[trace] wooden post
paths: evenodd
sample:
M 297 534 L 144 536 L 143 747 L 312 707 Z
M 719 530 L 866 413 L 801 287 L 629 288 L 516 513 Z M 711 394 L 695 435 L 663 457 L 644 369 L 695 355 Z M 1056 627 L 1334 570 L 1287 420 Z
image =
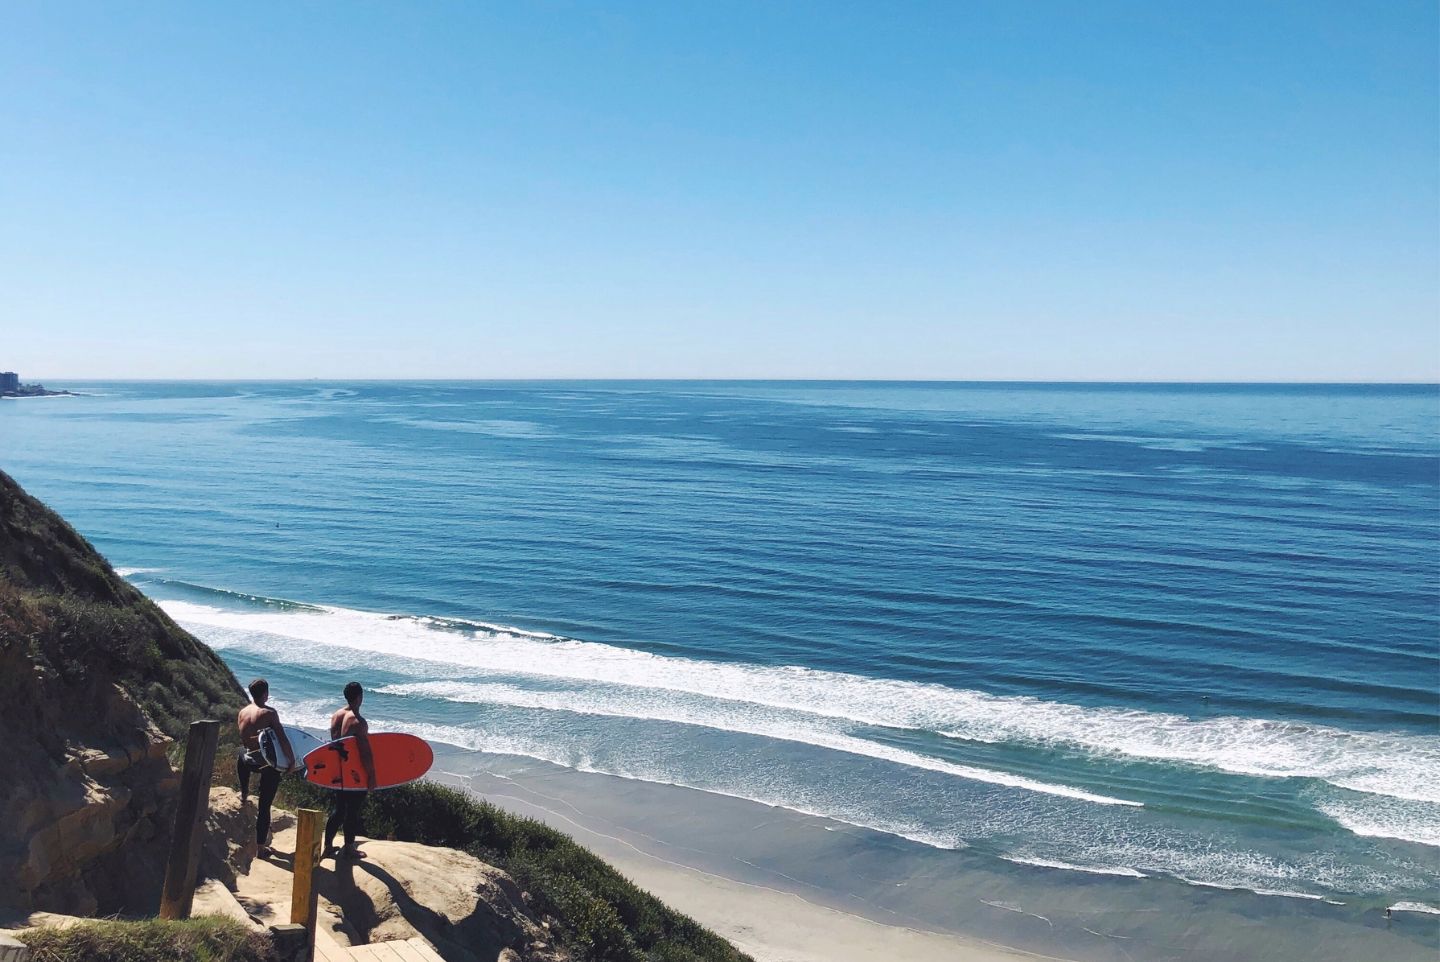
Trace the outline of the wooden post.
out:
M 220 722 L 212 720 L 192 722 L 187 741 L 186 752 L 159 913 L 161 918 L 173 920 L 189 918 L 191 912 L 201 847 L 201 832 L 208 809 L 210 786 L 218 740 Z
M 318 892 L 314 883 L 314 873 L 320 859 L 320 851 L 325 815 L 321 810 L 302 809 L 297 812 L 297 825 L 296 848 L 293 860 L 293 885 L 292 890 L 291 923 L 304 925 L 307 931 L 308 944 L 312 958 L 315 943 L 318 903 Z
M 307 946 L 307 932 L 303 926 L 292 923 L 288 924 L 276 924 L 269 927 L 272 945 L 278 962 L 311 962 L 313 954 Z

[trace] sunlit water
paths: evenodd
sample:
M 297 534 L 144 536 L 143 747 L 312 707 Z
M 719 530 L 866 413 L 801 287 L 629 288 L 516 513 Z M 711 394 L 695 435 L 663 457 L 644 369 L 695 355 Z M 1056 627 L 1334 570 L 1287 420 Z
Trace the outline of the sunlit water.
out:
M 1433 906 L 1440 881 L 1440 391 L 1433 387 L 1267 387 L 721 383 L 153 384 L 67 384 L 91 396 L 0 402 L 1 466 L 58 509 L 136 582 L 244 674 L 265 673 L 293 720 L 318 722 L 351 676 L 367 682 L 374 719 L 454 744 L 762 801 L 943 847 L 1089 872 L 1154 876 L 1317 898 Z

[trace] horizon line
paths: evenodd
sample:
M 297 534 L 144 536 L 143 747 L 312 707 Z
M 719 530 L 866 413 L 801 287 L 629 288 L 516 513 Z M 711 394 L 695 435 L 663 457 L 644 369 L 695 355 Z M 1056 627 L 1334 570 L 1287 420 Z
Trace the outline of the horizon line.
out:
M 56 382 L 135 383 L 300 383 L 335 381 L 358 383 L 514 383 L 537 382 L 664 383 L 805 383 L 828 384 L 954 384 L 1030 385 L 1035 384 L 1065 385 L 1246 386 L 1363 386 L 1440 387 L 1440 380 L 1410 380 L 1208 379 L 1010 378 L 906 378 L 884 377 L 623 377 L 609 376 L 397 377 L 316 376 L 294 377 L 55 377 L 47 376 L 30 383 Z

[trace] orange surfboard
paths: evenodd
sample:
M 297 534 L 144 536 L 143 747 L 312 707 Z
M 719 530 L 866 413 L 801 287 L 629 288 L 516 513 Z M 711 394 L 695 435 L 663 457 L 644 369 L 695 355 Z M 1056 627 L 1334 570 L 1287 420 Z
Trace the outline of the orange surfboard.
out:
M 369 736 L 376 778 L 376 789 L 390 788 L 409 783 L 422 777 L 433 765 L 433 751 L 426 741 L 414 735 L 399 733 L 377 733 Z M 367 790 L 366 778 L 354 735 L 321 745 L 305 755 L 306 780 L 325 788 L 358 791 Z

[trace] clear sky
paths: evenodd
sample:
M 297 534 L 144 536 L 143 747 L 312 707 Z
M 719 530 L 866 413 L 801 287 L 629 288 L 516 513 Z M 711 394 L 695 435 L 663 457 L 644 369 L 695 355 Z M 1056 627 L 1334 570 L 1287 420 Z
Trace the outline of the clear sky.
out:
M 1440 152 L 1436 6 L 1433 0 L 1250 2 L 741 2 L 551 3 L 7 3 L 0 12 L 0 367 L 37 377 L 781 377 L 1211 380 L 1440 380 Z

